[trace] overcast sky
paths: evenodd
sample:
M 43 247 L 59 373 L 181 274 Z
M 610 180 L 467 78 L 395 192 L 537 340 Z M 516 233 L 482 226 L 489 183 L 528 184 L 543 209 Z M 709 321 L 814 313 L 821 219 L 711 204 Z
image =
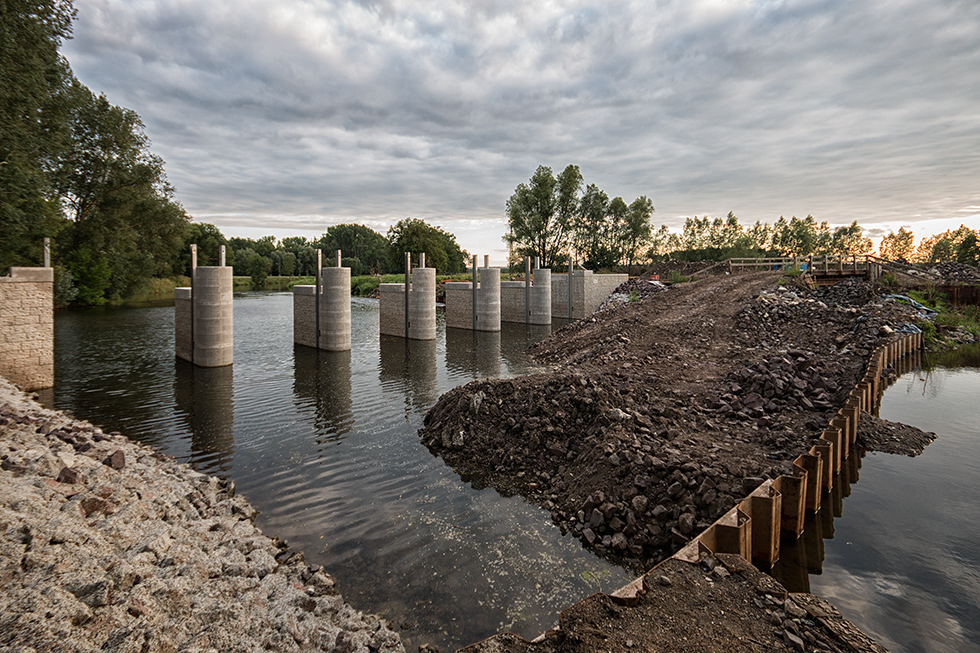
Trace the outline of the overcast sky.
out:
M 558 172 L 571 162 L 579 166 L 586 181 L 628 201 L 646 194 L 655 204 L 654 223 L 679 227 L 687 215 L 722 216 L 733 210 L 744 224 L 806 214 L 835 225 L 857 221 L 877 235 L 906 224 L 931 233 L 964 224 L 980 229 L 980 1 L 700 0 L 626 2 L 491 0 L 452 1 L 214 0 L 75 0 L 79 18 L 64 51 L 81 82 L 142 116 L 154 152 L 163 157 L 178 200 L 196 221 L 215 223 L 226 235 L 319 236 L 329 225 L 356 221 L 383 232 L 398 219 L 416 216 L 455 233 L 464 249 L 504 262 L 505 200 L 542 164 Z

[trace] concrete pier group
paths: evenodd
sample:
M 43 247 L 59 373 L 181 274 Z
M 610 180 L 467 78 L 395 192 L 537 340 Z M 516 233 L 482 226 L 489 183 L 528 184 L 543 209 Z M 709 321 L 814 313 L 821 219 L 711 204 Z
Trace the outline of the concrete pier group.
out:
M 219 367 L 233 364 L 233 269 L 225 264 L 225 247 L 221 246 L 218 266 L 198 266 L 196 245 L 191 245 L 191 287 L 175 288 L 175 345 L 177 357 L 200 367 Z

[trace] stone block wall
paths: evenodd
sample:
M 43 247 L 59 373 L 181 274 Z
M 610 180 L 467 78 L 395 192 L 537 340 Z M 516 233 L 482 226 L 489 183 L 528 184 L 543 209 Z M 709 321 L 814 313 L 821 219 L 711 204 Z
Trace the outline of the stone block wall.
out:
M 53 291 L 54 273 L 52 268 L 34 268 L 12 267 L 9 276 L 0 277 L 0 375 L 29 391 L 54 386 L 54 308 Z

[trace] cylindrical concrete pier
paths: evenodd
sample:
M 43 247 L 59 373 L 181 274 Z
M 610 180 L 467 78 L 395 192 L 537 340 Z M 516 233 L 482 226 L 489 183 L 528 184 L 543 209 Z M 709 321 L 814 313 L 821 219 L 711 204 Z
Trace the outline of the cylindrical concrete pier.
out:
M 436 272 L 435 268 L 418 268 L 412 271 L 412 282 L 409 290 L 408 313 L 408 338 L 415 340 L 436 340 Z
M 495 332 L 500 331 L 501 316 L 500 281 L 500 269 L 485 267 L 479 270 L 479 283 L 476 288 L 475 317 L 475 331 Z
M 530 299 L 527 322 L 536 325 L 550 325 L 552 321 L 552 295 L 551 270 L 538 268 L 533 271 L 533 284 L 530 289 Z
M 233 364 L 233 272 L 231 267 L 196 267 L 193 288 L 193 364 L 203 367 L 218 367 Z
M 327 267 L 321 269 L 321 295 L 319 299 L 319 329 L 318 348 L 329 351 L 347 351 L 351 349 L 351 269 L 346 267 Z

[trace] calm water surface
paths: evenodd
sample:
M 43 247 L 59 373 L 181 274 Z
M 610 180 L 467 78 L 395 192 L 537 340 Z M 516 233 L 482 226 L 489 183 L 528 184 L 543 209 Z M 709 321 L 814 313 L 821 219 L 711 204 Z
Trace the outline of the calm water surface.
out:
M 812 573 L 794 577 L 789 561 L 781 571 L 794 589 L 811 591 L 833 602 L 846 617 L 894 652 L 963 653 L 980 651 L 980 369 L 974 368 L 919 370 L 904 375 L 884 393 L 879 416 L 937 433 L 939 437 L 916 458 L 877 453 L 851 460 L 850 476 L 825 500 L 817 519 L 808 519 L 802 565 Z
M 532 638 L 555 624 L 560 610 L 595 591 L 610 591 L 632 580 L 628 573 L 585 552 L 574 538 L 562 536 L 546 512 L 521 500 L 469 485 L 418 442 L 417 432 L 425 413 L 445 391 L 476 378 L 510 376 L 535 370 L 521 352 L 549 331 L 508 325 L 497 335 L 445 329 L 440 317 L 437 341 L 428 343 L 379 338 L 377 300 L 353 300 L 353 352 L 333 354 L 292 345 L 292 294 L 247 293 L 235 296 L 235 364 L 230 368 L 204 369 L 174 362 L 173 307 L 59 312 L 56 317 L 56 384 L 53 403 L 109 430 L 119 430 L 207 473 L 230 477 L 260 512 L 258 523 L 268 534 L 281 536 L 337 578 L 344 596 L 360 609 L 380 613 L 401 630 L 409 651 L 426 641 L 449 650 L 507 629 Z

